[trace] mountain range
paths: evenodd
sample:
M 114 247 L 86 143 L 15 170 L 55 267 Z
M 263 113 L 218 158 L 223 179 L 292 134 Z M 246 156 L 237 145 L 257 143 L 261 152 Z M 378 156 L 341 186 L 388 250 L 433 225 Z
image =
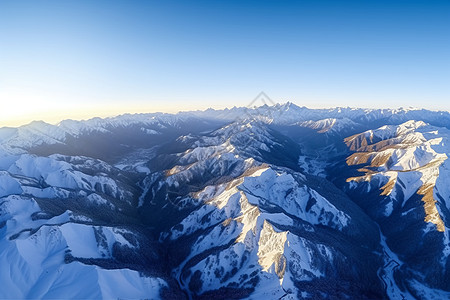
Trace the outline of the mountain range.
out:
M 267 106 L 184 112 L 176 114 L 128 114 L 106 119 L 96 118 L 84 121 L 65 120 L 53 126 L 39 120 L 17 128 L 0 128 L 0 260 L 3 267 L 0 271 L 0 299 L 34 298 L 250 299 L 450 299 L 450 162 L 450 113 L 415 109 L 356 109 L 352 108 L 312 109 L 287 103 Z

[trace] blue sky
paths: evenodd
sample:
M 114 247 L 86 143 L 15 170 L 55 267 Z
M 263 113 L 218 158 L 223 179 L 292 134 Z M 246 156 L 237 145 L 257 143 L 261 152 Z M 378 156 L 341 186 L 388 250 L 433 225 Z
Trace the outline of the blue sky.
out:
M 420 107 L 432 109 L 450 110 L 450 1 L 439 0 L 417 1 L 321 1 L 109 1 L 16 1 L 0 0 L 0 125 L 16 125 L 32 119 L 42 119 L 53 122 L 63 118 L 86 118 L 96 115 L 103 116 L 127 112 L 163 111 L 174 112 L 178 110 L 245 106 L 261 91 L 265 91 L 275 102 L 289 101 L 310 107 Z

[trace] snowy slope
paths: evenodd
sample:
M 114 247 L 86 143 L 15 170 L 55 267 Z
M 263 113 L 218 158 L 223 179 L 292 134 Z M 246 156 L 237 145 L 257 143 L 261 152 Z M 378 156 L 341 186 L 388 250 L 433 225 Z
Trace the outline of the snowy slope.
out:
M 31 198 L 13 195 L 2 199 L 1 206 L 1 219 L 4 224 L 0 232 L 1 241 L 0 246 L 2 255 L 0 259 L 2 266 L 11 266 L 7 268 L 2 268 L 0 275 L 3 287 L 0 291 L 0 298 L 25 298 L 32 299 L 43 298 L 47 299 L 56 298 L 113 298 L 117 297 L 134 298 L 148 297 L 153 298 L 159 297 L 159 290 L 167 284 L 162 279 L 149 277 L 142 277 L 138 272 L 127 269 L 117 269 L 107 270 L 94 265 L 87 265 L 77 261 L 68 264 L 64 263 L 69 252 L 75 257 L 88 258 L 94 258 L 109 255 L 114 243 L 131 246 L 120 231 L 112 228 L 98 227 L 80 223 L 71 211 L 67 211 L 59 216 L 49 219 L 33 219 L 33 214 L 40 212 L 39 205 Z M 107 237 L 107 244 L 104 249 L 95 236 L 96 230 Z
M 101 211 L 104 216 L 113 216 L 117 211 L 130 207 L 132 200 L 132 192 L 126 183 L 112 179 L 116 170 L 103 162 L 83 157 L 69 157 L 58 155 L 47 157 L 39 157 L 27 154 L 0 157 L 0 233 L 0 250 L 2 254 L 0 261 L 2 266 L 11 266 L 0 271 L 0 278 L 3 287 L 0 291 L 0 299 L 34 298 L 127 298 L 159 298 L 161 288 L 167 287 L 165 280 L 152 276 L 143 276 L 140 272 L 122 267 L 118 264 L 111 263 L 108 269 L 101 267 L 109 261 L 113 261 L 122 249 L 138 252 L 136 240 L 129 237 L 135 235 L 130 229 L 95 225 L 104 223 L 96 219 L 96 211 Z
M 350 119 L 346 118 L 339 119 L 333 118 L 322 119 L 324 120 L 312 121 L 312 120 L 300 122 L 298 125 L 302 127 L 312 128 L 320 133 L 338 133 L 344 131 L 351 131 L 358 127 L 358 124 Z
M 346 141 L 349 147 L 358 151 L 347 158 L 347 165 L 365 165 L 366 169 L 360 169 L 366 173 L 361 176 L 347 179 L 350 182 L 369 181 L 375 178 L 381 178 L 380 182 L 385 184 L 379 188 L 382 195 L 390 196 L 394 201 L 402 206 L 415 193 L 421 195 L 425 213 L 425 221 L 435 224 L 438 231 L 444 232 L 446 227 L 439 213 L 439 206 L 443 204 L 448 210 L 450 203 L 447 199 L 447 188 L 436 186 L 436 182 L 440 175 L 441 167 L 445 173 L 447 162 L 447 153 L 450 153 L 450 148 L 446 147 L 450 130 L 430 126 L 423 122 L 409 121 L 397 126 L 384 126 L 376 130 L 371 130 L 349 138 Z M 444 193 L 443 201 L 440 201 L 436 194 L 441 188 Z M 393 204 L 389 203 L 387 208 L 386 215 L 391 214 Z M 401 184 L 407 181 L 407 185 Z M 405 196 L 399 199 L 399 195 Z
M 346 139 L 348 146 L 356 152 L 347 158 L 347 164 L 358 168 L 358 175 L 347 179 L 350 189 L 355 197 L 367 199 L 361 202 L 361 206 L 366 207 L 370 215 L 377 219 L 387 239 L 388 244 L 395 249 L 399 257 L 395 262 L 401 267 L 395 267 L 395 272 L 404 274 L 403 283 L 397 282 L 399 286 L 406 285 L 410 291 L 414 291 L 415 297 L 426 298 L 433 293 L 447 297 L 450 293 L 440 290 L 448 287 L 448 280 L 444 279 L 436 280 L 436 273 L 447 274 L 450 257 L 449 228 L 450 216 L 449 212 L 450 198 L 448 179 L 450 175 L 448 156 L 450 152 L 449 144 L 450 132 L 447 128 L 434 127 L 421 121 L 409 121 L 395 126 L 384 126 L 374 130 L 370 130 Z
M 160 241 L 169 249 L 174 260 L 173 274 L 184 291 L 194 297 L 214 298 L 220 296 L 227 298 L 276 298 L 297 299 L 301 294 L 316 297 L 321 293 L 332 295 L 332 291 L 312 287 L 322 280 L 340 281 L 339 274 L 330 271 L 333 265 L 350 259 L 351 253 L 362 251 L 363 247 L 357 250 L 342 249 L 324 236 L 329 234 L 336 235 L 343 239 L 350 239 L 349 233 L 355 237 L 359 234 L 353 229 L 359 226 L 360 211 L 355 210 L 343 211 L 345 201 L 337 206 L 311 187 L 307 178 L 301 173 L 269 164 L 270 156 L 287 151 L 291 145 L 289 140 L 273 133 L 264 122 L 243 120 L 233 123 L 199 137 L 189 136 L 180 137 L 177 142 L 186 147 L 179 152 L 161 154 L 153 159 L 160 162 L 170 157 L 174 162 L 172 168 L 148 174 L 143 185 L 149 187 L 139 203 L 150 218 L 161 218 L 156 222 L 162 227 Z M 378 255 L 372 253 L 367 256 L 367 261 L 377 261 Z M 157 208 L 165 217 L 149 214 Z M 169 222 L 175 213 L 183 217 Z M 342 269 L 341 272 L 355 272 Z M 342 296 L 352 294 L 347 291 Z M 318 225 L 321 229 L 315 232 Z
M 222 286 L 230 286 L 244 289 L 248 287 L 253 288 L 251 282 L 259 282 L 256 288 L 259 297 L 280 297 L 287 293 L 296 297 L 299 291 L 295 287 L 292 281 L 308 281 L 314 278 L 326 276 L 324 261 L 331 264 L 335 250 L 325 245 L 317 244 L 283 229 L 283 226 L 291 226 L 300 220 L 312 225 L 321 224 L 335 228 L 342 228 L 350 221 L 350 217 L 339 211 L 316 192 L 298 184 L 292 176 L 285 173 L 278 173 L 270 168 L 258 168 L 252 173 L 226 184 L 215 187 L 209 186 L 197 194 L 207 205 L 192 213 L 170 231 L 168 238 L 173 240 L 209 228 L 208 233 L 199 237 L 193 245 L 189 255 L 176 271 L 179 275 L 181 284 L 187 286 L 199 280 L 202 284 L 194 291 L 199 294 L 218 289 Z M 192 259 L 208 251 L 208 249 L 226 247 L 222 251 L 214 252 L 192 265 Z M 314 205 L 307 209 L 308 201 L 317 201 Z M 270 208 L 282 210 L 277 213 L 269 213 Z M 288 194 L 286 198 L 279 197 Z

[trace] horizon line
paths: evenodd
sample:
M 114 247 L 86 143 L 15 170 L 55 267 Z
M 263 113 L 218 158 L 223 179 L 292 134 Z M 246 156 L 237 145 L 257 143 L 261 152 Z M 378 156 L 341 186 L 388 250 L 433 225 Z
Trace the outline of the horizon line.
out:
M 373 108 L 349 106 L 338 106 L 314 108 L 303 105 L 303 107 L 291 101 L 285 102 L 274 102 L 273 104 L 269 105 L 265 103 L 261 105 L 248 106 L 238 106 L 234 105 L 233 107 L 217 108 L 210 107 L 203 109 L 189 109 L 172 112 L 170 110 L 162 111 L 146 111 L 142 112 L 134 111 L 127 111 L 103 115 L 92 113 L 94 114 L 86 113 L 90 116 L 71 117 L 55 118 L 54 121 L 50 121 L 51 118 L 33 119 L 27 118 L 21 119 L 17 121 L 16 125 L 8 125 L 0 121 L 0 129 L 9 128 L 18 128 L 26 126 L 36 122 L 42 122 L 46 124 L 57 126 L 64 121 L 86 122 L 90 120 L 97 119 L 106 120 L 128 115 L 132 116 L 136 115 L 155 115 L 159 114 L 172 115 L 204 112 L 212 110 L 215 111 L 227 111 L 235 109 L 256 109 L 264 107 L 268 107 L 281 106 L 291 104 L 297 106 L 295 107 L 311 110 L 324 110 L 345 109 L 371 111 L 381 110 L 400 111 L 418 111 L 422 110 L 439 113 L 450 113 L 449 110 L 423 108 L 413 106 L 407 107 L 402 106 L 393 108 Z

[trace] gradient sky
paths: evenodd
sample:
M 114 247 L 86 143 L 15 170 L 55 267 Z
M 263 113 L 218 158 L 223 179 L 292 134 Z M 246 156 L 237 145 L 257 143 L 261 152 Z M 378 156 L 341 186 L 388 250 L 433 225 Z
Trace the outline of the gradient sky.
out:
M 127 112 L 176 111 L 180 110 L 245 106 L 261 91 L 265 91 L 276 103 L 289 101 L 312 108 L 343 106 L 377 108 L 416 107 L 432 109 L 450 110 L 450 0 L 405 1 L 392 0 L 354 1 L 213 1 L 44 1 L 0 0 L 0 126 L 15 126 L 37 118 L 52 122 L 65 118 L 83 118 L 112 115 Z

